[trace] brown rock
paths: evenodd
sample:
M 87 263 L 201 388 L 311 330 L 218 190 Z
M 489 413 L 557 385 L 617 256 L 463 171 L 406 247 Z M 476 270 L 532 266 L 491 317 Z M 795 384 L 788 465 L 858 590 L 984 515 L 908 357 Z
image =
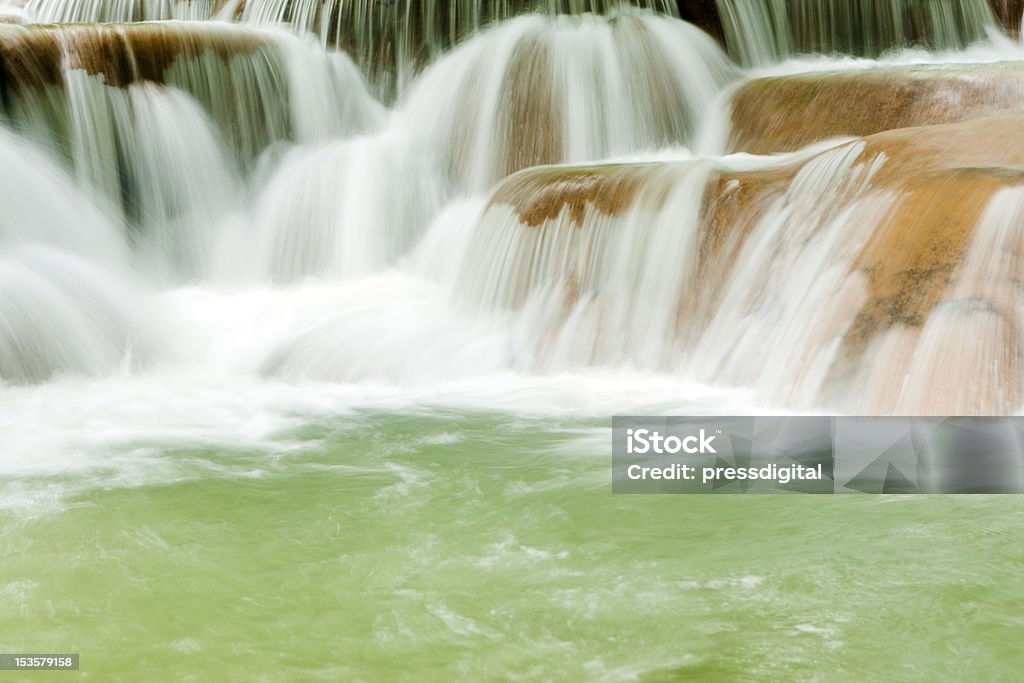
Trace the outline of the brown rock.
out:
M 132 83 L 146 81 L 162 83 L 167 69 L 179 59 L 195 58 L 205 53 L 213 53 L 225 61 L 239 55 L 250 54 L 267 44 L 260 34 L 232 29 L 219 29 L 213 26 L 191 29 L 176 25 L 148 23 L 121 25 L 71 25 L 12 27 L 0 31 L 0 63 L 4 64 L 0 76 L 5 90 L 14 92 L 61 82 L 63 70 L 74 68 L 82 69 L 91 74 L 102 74 L 106 84 L 122 87 Z
M 536 228 L 557 217 L 567 207 L 573 224 L 582 229 L 585 210 L 588 205 L 606 215 L 617 216 L 629 208 L 644 177 L 644 166 L 631 164 L 585 167 L 532 169 L 518 173 L 501 184 L 491 199 L 492 203 L 508 204 L 516 209 L 523 225 Z
M 813 236 L 842 212 L 853 211 L 846 218 L 853 241 L 842 262 L 848 270 L 838 291 L 830 292 L 816 325 L 806 331 L 808 348 L 823 349 L 838 338 L 838 348 L 817 398 L 857 413 L 951 414 L 1009 410 L 1024 399 L 1024 350 L 1018 332 L 1017 292 L 1024 277 L 1024 232 L 1009 228 L 1002 236 L 986 233 L 993 260 L 978 250 L 979 227 L 997 193 L 1024 185 L 1024 112 L 950 124 L 898 129 L 858 139 L 826 154 L 848 149 L 857 159 L 851 172 L 862 180 L 831 188 L 819 197 L 801 197 L 813 210 L 786 219 L 799 222 L 798 235 Z M 709 180 L 701 213 L 695 290 L 680 299 L 679 333 L 686 344 L 693 342 L 717 313 L 727 286 L 743 273 L 734 272 L 761 220 L 795 197 L 790 193 L 795 177 L 820 157 L 793 158 L 756 172 L 718 171 Z M 621 216 L 639 200 L 656 212 L 664 184 L 682 175 L 664 172 L 665 164 L 629 164 L 579 168 L 531 169 L 503 182 L 492 202 L 513 206 L 525 227 L 542 230 L 558 225 L 556 218 L 567 211 L 574 227 L 586 231 L 594 210 L 605 216 Z M 754 284 L 753 299 L 742 304 L 757 307 L 759 298 L 773 293 Z M 572 285 L 576 271 L 560 274 Z M 594 248 L 590 242 L 581 239 L 579 248 Z
M 899 129 L 864 138 L 860 164 L 885 159 L 869 185 L 869 192 L 893 192 L 897 199 L 873 230 L 851 265 L 847 282 L 863 281 L 863 291 L 855 295 L 836 292 L 834 301 L 857 306 L 853 322 L 843 333 L 840 349 L 823 388 L 823 400 L 860 412 L 883 414 L 896 411 L 926 414 L 953 414 L 1009 410 L 1024 398 L 1020 381 L 1023 349 L 1018 338 L 1013 278 L 1024 278 L 1024 271 L 1002 281 L 1003 274 L 986 275 L 964 270 L 965 258 L 973 244 L 981 217 L 998 191 L 1024 185 L 1024 142 L 1018 132 L 1024 127 L 1024 114 L 1012 114 L 955 124 Z M 791 183 L 785 171 L 723 175 L 711 186 L 704 210 L 706 279 L 713 292 L 731 263 L 751 228 Z M 971 338 L 959 341 L 956 332 L 927 331 L 925 325 L 939 312 Z M 821 322 L 832 330 L 821 337 L 843 330 L 841 310 L 839 320 Z M 953 365 L 955 355 L 969 348 L 973 355 Z M 842 199 L 824 196 L 821 201 L 831 203 Z
M 962 121 L 1000 113 L 1024 111 L 1024 69 L 1017 62 L 983 65 L 958 65 L 924 66 L 807 74 L 755 80 L 742 87 L 733 100 L 731 150 L 760 154 L 792 151 L 818 141 L 841 136 L 864 136 L 892 129 Z
M 1000 23 L 1010 34 L 1015 36 L 1019 35 L 1021 26 L 1022 15 L 1024 15 L 1024 0 L 989 0 L 993 10 Z

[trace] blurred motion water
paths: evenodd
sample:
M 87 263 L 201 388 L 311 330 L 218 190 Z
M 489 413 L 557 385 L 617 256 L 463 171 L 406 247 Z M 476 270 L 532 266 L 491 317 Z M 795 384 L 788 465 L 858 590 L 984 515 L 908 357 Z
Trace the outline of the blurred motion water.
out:
M 985 2 L 599 2 L 93 2 L 34 0 L 10 10 L 21 26 L 0 25 L 0 554 L 0 651 L 82 652 L 83 672 L 102 680 L 770 680 L 1011 680 L 1018 669 L 1020 507 L 1011 498 L 733 499 L 611 496 L 609 418 L 613 414 L 752 414 L 793 411 L 875 414 L 1016 414 L 1024 403 L 1024 242 L 1024 51 Z M 725 45 L 678 16 L 716 16 Z

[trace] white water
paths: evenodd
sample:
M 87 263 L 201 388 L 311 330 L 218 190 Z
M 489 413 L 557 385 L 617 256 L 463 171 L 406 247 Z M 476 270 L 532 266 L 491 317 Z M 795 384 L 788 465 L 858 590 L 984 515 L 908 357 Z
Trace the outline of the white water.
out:
M 697 288 L 698 213 L 711 165 L 698 162 L 643 169 L 643 184 L 639 194 L 623 216 L 607 216 L 588 205 L 581 226 L 564 208 L 555 220 L 540 228 L 525 228 L 514 210 L 507 205 L 495 204 L 485 213 L 462 265 L 455 290 L 466 311 L 481 317 L 492 307 L 500 311 L 522 309 L 512 326 L 515 343 L 514 361 L 522 368 L 533 370 L 562 370 L 596 365 L 629 365 L 647 370 L 677 369 L 680 354 L 677 318 L 687 296 Z
M 843 307 L 850 254 L 895 198 L 869 189 L 874 168 L 851 145 L 813 161 L 757 224 L 735 260 L 735 276 L 704 292 L 700 277 L 698 210 L 710 172 L 778 166 L 780 159 L 703 158 L 642 166 L 639 194 L 615 217 L 586 207 L 580 226 L 565 211 L 540 228 L 526 228 L 508 205 L 487 202 L 524 144 L 516 129 L 541 138 L 561 126 L 554 161 L 595 162 L 611 156 L 658 161 L 689 156 L 677 146 L 700 139 L 711 106 L 736 73 L 706 37 L 674 19 L 627 15 L 615 19 L 522 17 L 474 38 L 422 74 L 405 100 L 390 111 L 372 100 L 350 62 L 276 31 L 241 31 L 270 45 L 226 62 L 212 52 L 176 63 L 162 79 L 117 88 L 78 68 L 64 68 L 60 83 L 9 101 L 0 146 L 0 361 L 3 449 L 10 471 L 55 471 L 72 459 L 92 468 L 103 454 L 142 451 L 163 440 L 290 449 L 274 435 L 312 416 L 366 409 L 506 410 L 539 415 L 606 415 L 617 411 L 762 412 L 770 407 L 822 409 L 821 386 L 849 314 Z M 1014 233 L 1021 200 L 1010 192 L 995 197 L 964 268 L 982 273 Z M 949 355 L 942 311 L 927 324 L 911 376 L 928 377 Z M 524 100 L 503 89 L 509 74 L 539 88 Z M 161 30 L 196 32 L 227 30 L 174 23 Z M 911 386 L 900 407 L 909 411 L 922 404 Z M 1015 262 L 999 265 L 997 276 L 1016 270 Z
M 417 81 L 402 109 L 423 145 L 433 148 L 458 185 L 479 193 L 485 191 L 497 180 L 520 168 L 546 163 L 578 163 L 691 142 L 710 103 L 723 84 L 736 77 L 716 44 L 705 34 L 685 22 L 651 15 L 626 13 L 612 20 L 593 16 L 548 18 L 537 16 L 519 17 L 469 42 L 440 60 Z
M 699 215 L 705 180 L 712 168 L 731 173 L 774 168 L 786 160 L 737 157 L 605 170 L 639 180 L 641 189 L 621 215 L 609 215 L 588 204 L 581 221 L 566 207 L 536 227 L 526 226 L 514 206 L 526 206 L 548 186 L 543 172 L 529 171 L 508 181 L 479 223 L 456 286 L 460 303 L 470 315 L 504 321 L 512 332 L 512 363 L 531 372 L 562 371 L 597 365 L 667 371 L 699 380 L 746 387 L 777 406 L 874 414 L 961 414 L 1018 411 L 1021 403 L 1020 356 L 1024 321 L 1014 286 L 1020 266 L 1020 190 L 1006 189 L 993 196 L 959 266 L 921 329 L 896 324 L 872 337 L 849 378 L 835 380 L 848 360 L 843 344 L 872 300 L 867 275 L 858 262 L 869 241 L 887 233 L 896 210 L 913 195 L 874 186 L 873 178 L 888 162 L 885 155 L 867 156 L 864 144 L 856 141 L 819 154 L 804 164 L 782 195 L 770 201 L 745 236 L 727 233 L 722 239 L 734 252 L 726 262 L 702 251 Z M 895 249 L 915 249 L 913 244 L 893 242 Z
M 539 40 L 553 51 L 538 79 L 571 84 L 580 73 L 563 43 L 592 52 L 594 69 L 572 88 L 556 87 L 538 115 L 567 125 L 579 118 L 593 124 L 574 127 L 559 158 L 581 160 L 676 142 L 698 126 L 701 107 L 730 69 L 707 37 L 675 19 L 623 16 L 611 21 L 594 17 L 516 20 L 469 42 L 461 51 L 433 66 L 409 101 L 390 115 L 368 97 L 350 63 L 275 32 L 247 32 L 197 24 L 165 24 L 137 29 L 78 28 L 57 34 L 62 68 L 58 84 L 34 85 L 32 72 L 14 74 L 25 84 L 12 93 L 3 118 L 49 154 L 13 140 L 5 148 L 5 169 L 17 175 L 7 187 L 17 202 L 6 214 L 5 244 L 12 252 L 50 230 L 53 243 L 81 241 L 77 248 L 115 272 L 129 273 L 159 290 L 180 279 L 254 293 L 224 295 L 223 306 L 259 302 L 288 311 L 286 319 L 270 326 L 260 313 L 238 323 L 238 335 L 224 330 L 205 336 L 212 348 L 234 338 L 240 346 L 221 351 L 224 357 L 249 359 L 234 370 L 340 381 L 379 380 L 420 383 L 509 368 L 511 359 L 501 331 L 478 330 L 478 322 L 460 323 L 447 302 L 478 210 L 458 211 L 460 206 L 478 206 L 516 143 L 495 138 L 506 109 L 517 107 L 496 91 L 482 99 L 466 85 L 462 61 L 500 77 L 523 68 L 515 54 Z M 185 52 L 158 78 L 142 70 L 126 88 L 108 84 L 106 76 L 77 68 L 95 42 L 116 40 L 131 52 L 143 38 L 178 47 L 183 39 L 201 52 Z M 197 329 L 225 318 L 223 313 L 192 321 L 188 312 L 154 302 L 147 305 L 161 321 L 152 364 L 206 363 L 213 350 L 181 343 L 185 335 L 164 330 Z M 64 369 L 98 373 L 118 363 L 119 354 L 97 353 L 90 335 L 56 334 L 73 351 L 30 373 L 4 372 L 8 380 L 36 379 Z M 479 137 L 469 142 L 478 178 L 452 171 L 447 152 L 456 130 L 436 107 L 458 102 L 474 111 Z M 649 70 L 658 74 L 657 91 L 670 104 L 656 122 L 646 120 L 633 83 Z M 204 41 L 249 40 L 256 52 L 226 60 L 202 48 Z M 4 38 L 28 46 L 32 29 L 9 28 Z M 17 344 L 41 347 L 46 330 L 33 328 Z M 325 277 L 308 303 L 303 278 Z M 102 227 L 87 233 L 72 224 L 71 216 Z M 264 287 L 268 283 L 299 283 L 296 290 Z M 9 354 L 27 366 L 30 353 L 12 350 Z M 136 335 L 126 335 L 119 348 L 126 353 Z M 42 64 L 50 55 L 25 47 Z M 459 352 L 466 346 L 482 349 L 478 355 Z M 93 318 L 114 318 L 97 307 Z M 124 284 L 125 293 L 143 288 Z
M 129 239 L 151 268 L 171 280 L 204 276 L 222 261 L 213 246 L 247 208 L 246 177 L 262 156 L 291 143 L 314 143 L 370 129 L 379 124 L 382 108 L 369 96 L 360 73 L 344 55 L 322 53 L 289 34 L 271 30 L 246 30 L 207 24 L 166 23 L 131 29 L 82 27 L 56 33 L 62 73 L 59 84 L 25 88 L 12 95 L 1 120 L 64 157 L 78 183 L 115 222 L 128 224 Z M 158 78 L 141 70 L 126 88 L 109 83 L 105 75 L 76 67 L 100 42 L 122 51 L 129 63 L 146 57 L 147 39 L 182 52 Z M 48 51 L 28 47 L 33 28 L 6 27 L 3 37 L 27 53 L 29 68 L 50 58 Z M 229 39 L 256 50 L 224 60 L 205 47 Z
M 126 264 L 128 251 L 118 226 L 105 218 L 72 184 L 70 178 L 36 150 L 0 130 L 0 204 L 5 208 L 0 215 L 0 376 L 9 381 L 44 381 L 57 372 L 105 372 L 118 365 L 134 344 L 145 348 L 151 332 L 137 294 L 138 288 Z

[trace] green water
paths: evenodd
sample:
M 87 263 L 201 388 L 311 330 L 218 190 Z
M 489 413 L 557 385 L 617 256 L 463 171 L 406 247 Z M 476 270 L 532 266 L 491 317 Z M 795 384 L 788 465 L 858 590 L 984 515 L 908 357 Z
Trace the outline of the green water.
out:
M 274 452 L 192 448 L 160 451 L 154 462 L 166 480 L 133 482 L 96 472 L 25 482 L 54 504 L 0 512 L 0 652 L 79 652 L 81 672 L 0 672 L 0 681 L 500 681 L 1017 681 L 1024 666 L 1024 503 L 1017 497 L 624 496 L 610 494 L 610 438 L 605 421 L 532 419 L 439 410 L 411 416 L 372 414 L 322 421 L 293 434 L 305 447 Z

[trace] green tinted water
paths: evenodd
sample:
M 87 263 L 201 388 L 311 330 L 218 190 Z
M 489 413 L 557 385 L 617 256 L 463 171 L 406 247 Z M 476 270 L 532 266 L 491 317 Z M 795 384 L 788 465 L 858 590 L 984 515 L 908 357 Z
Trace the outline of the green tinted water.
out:
M 619 681 L 1014 681 L 1024 665 L 1020 644 L 1024 631 L 1024 505 L 1018 497 L 613 496 L 610 492 L 610 435 L 605 421 L 558 421 L 436 411 L 413 416 L 365 415 L 302 428 L 303 448 L 278 452 L 183 449 L 159 454 L 167 479 L 161 483 L 63 477 L 23 484 L 40 492 L 63 492 L 54 504 L 8 510 L 0 516 L 0 652 L 80 652 L 82 672 L 1 673 L 0 680 L 195 681 L 385 681 L 518 680 Z

